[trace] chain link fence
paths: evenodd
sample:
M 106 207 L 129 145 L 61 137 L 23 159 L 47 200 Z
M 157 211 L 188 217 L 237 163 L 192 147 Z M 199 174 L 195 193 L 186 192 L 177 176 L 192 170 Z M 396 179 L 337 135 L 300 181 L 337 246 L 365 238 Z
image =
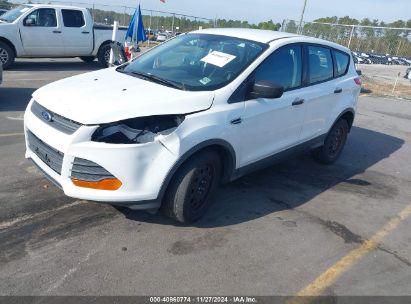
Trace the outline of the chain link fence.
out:
M 167 31 L 175 33 L 178 32 L 185 32 L 195 30 L 200 28 L 206 28 L 215 27 L 215 20 L 213 19 L 196 16 L 192 16 L 178 13 L 156 10 L 151 10 L 142 8 L 143 22 L 145 26 L 146 30 L 151 30 L 154 32 L 163 32 Z M 114 21 L 118 21 L 121 26 L 128 26 L 136 8 L 132 7 L 116 5 L 112 5 L 80 2 L 68 1 L 62 1 L 32 0 L 31 3 L 36 4 L 53 4 L 75 6 L 89 9 L 94 19 L 95 23 L 102 24 L 113 24 Z M 28 1 L 18 1 L 24 3 Z
M 314 22 L 304 22 L 299 27 L 299 22 L 292 20 L 284 20 L 281 30 L 285 32 L 296 33 L 332 41 L 348 47 L 353 51 L 369 53 L 384 54 L 388 54 L 392 56 L 405 57 L 411 57 L 411 28 L 403 28 L 381 27 L 354 25 L 337 24 Z

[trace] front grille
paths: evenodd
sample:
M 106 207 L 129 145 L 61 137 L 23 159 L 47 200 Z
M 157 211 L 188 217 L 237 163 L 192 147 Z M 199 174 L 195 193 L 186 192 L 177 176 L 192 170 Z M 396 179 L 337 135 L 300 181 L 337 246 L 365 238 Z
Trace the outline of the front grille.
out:
M 44 122 L 54 128 L 66 134 L 72 134 L 80 128 L 81 124 L 79 123 L 64 117 L 51 111 L 50 111 L 35 101 L 34 101 L 31 107 L 32 113 Z
M 64 155 L 63 153 L 51 147 L 45 143 L 28 130 L 27 132 L 27 137 L 29 149 L 34 153 L 49 167 L 54 171 L 60 175 L 61 173 L 62 166 Z
M 96 182 L 101 181 L 107 179 L 111 179 L 116 178 L 112 174 L 102 167 L 95 163 L 84 159 L 79 158 L 75 158 L 73 164 L 71 171 L 71 178 L 86 181 Z

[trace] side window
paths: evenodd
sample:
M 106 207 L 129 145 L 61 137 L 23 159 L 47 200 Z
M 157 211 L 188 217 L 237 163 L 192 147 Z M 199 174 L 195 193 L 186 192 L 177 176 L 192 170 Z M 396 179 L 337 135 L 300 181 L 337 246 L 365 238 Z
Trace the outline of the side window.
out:
M 296 88 L 301 86 L 302 72 L 302 53 L 300 45 L 291 45 L 282 47 L 269 56 L 256 70 L 256 81 L 263 80 L 269 80 L 276 84 L 284 86 L 284 90 Z
M 331 50 L 325 47 L 312 46 L 308 46 L 309 66 L 309 83 L 311 84 L 327 80 L 333 78 L 333 63 L 331 54 Z
M 26 22 L 29 19 L 33 19 L 33 24 L 32 22 L 31 26 L 46 27 L 57 27 L 57 22 L 56 13 L 55 9 L 47 8 L 43 8 L 34 11 L 28 15 L 25 19 Z
M 62 12 L 63 22 L 65 27 L 79 28 L 84 26 L 85 24 L 85 20 L 82 11 L 77 10 L 73 10 L 63 9 Z
M 336 62 L 336 77 L 341 76 L 345 74 L 348 68 L 349 62 L 349 55 L 345 53 L 338 51 L 334 51 Z

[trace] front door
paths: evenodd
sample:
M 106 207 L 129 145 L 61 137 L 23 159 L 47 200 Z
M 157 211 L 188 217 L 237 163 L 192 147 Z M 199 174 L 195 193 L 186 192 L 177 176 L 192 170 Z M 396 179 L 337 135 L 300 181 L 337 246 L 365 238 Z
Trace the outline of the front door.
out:
M 241 130 L 240 157 L 239 162 L 241 167 L 265 158 L 291 147 L 299 143 L 304 117 L 305 106 L 302 85 L 302 47 L 298 44 L 290 44 L 282 47 L 271 54 L 256 70 L 254 75 L 255 81 L 267 80 L 284 87 L 285 92 L 281 98 L 275 99 L 260 98 L 256 99 L 246 100 L 245 105 L 245 110 L 241 124 Z
M 21 27 L 21 36 L 23 44 L 25 56 L 37 56 L 42 57 L 51 56 L 53 57 L 64 56 L 64 44 L 61 27 L 59 24 L 56 10 L 52 8 L 41 8 L 33 11 L 23 19 L 23 23 Z

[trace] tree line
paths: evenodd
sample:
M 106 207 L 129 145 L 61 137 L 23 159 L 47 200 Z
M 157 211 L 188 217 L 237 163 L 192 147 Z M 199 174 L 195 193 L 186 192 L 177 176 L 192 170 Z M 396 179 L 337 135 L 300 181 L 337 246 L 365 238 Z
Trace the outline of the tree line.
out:
M 194 30 L 200 27 L 204 28 L 215 27 L 228 27 L 249 28 L 273 30 L 279 30 L 282 24 L 278 23 L 275 23 L 271 20 L 257 24 L 251 24 L 247 21 L 219 19 L 215 20 L 207 20 L 199 18 L 192 18 L 182 17 L 178 15 L 157 16 L 154 11 L 152 15 L 148 15 L 143 11 L 143 22 L 146 28 L 150 28 L 154 30 L 172 30 L 174 24 L 174 30 L 177 26 L 180 32 L 184 32 Z M 106 11 L 98 9 L 93 9 L 92 13 L 95 21 L 99 23 L 107 23 L 112 24 L 115 20 L 120 22 L 122 25 L 128 25 L 132 17 L 131 14 L 120 13 L 112 11 Z
M 313 24 L 313 22 L 304 23 L 301 30 L 304 35 L 320 38 L 339 43 L 346 46 L 350 45 L 351 50 L 358 51 L 411 57 L 411 44 L 410 37 L 411 19 L 406 21 L 399 20 L 389 23 L 375 19 L 366 18 L 359 20 L 347 16 L 339 18 L 335 16 L 316 19 Z M 291 20 L 284 23 L 284 30 L 295 34 L 298 30 L 298 25 L 295 21 Z M 357 25 L 355 27 L 343 25 Z M 397 29 L 388 29 L 390 28 L 399 28 Z

